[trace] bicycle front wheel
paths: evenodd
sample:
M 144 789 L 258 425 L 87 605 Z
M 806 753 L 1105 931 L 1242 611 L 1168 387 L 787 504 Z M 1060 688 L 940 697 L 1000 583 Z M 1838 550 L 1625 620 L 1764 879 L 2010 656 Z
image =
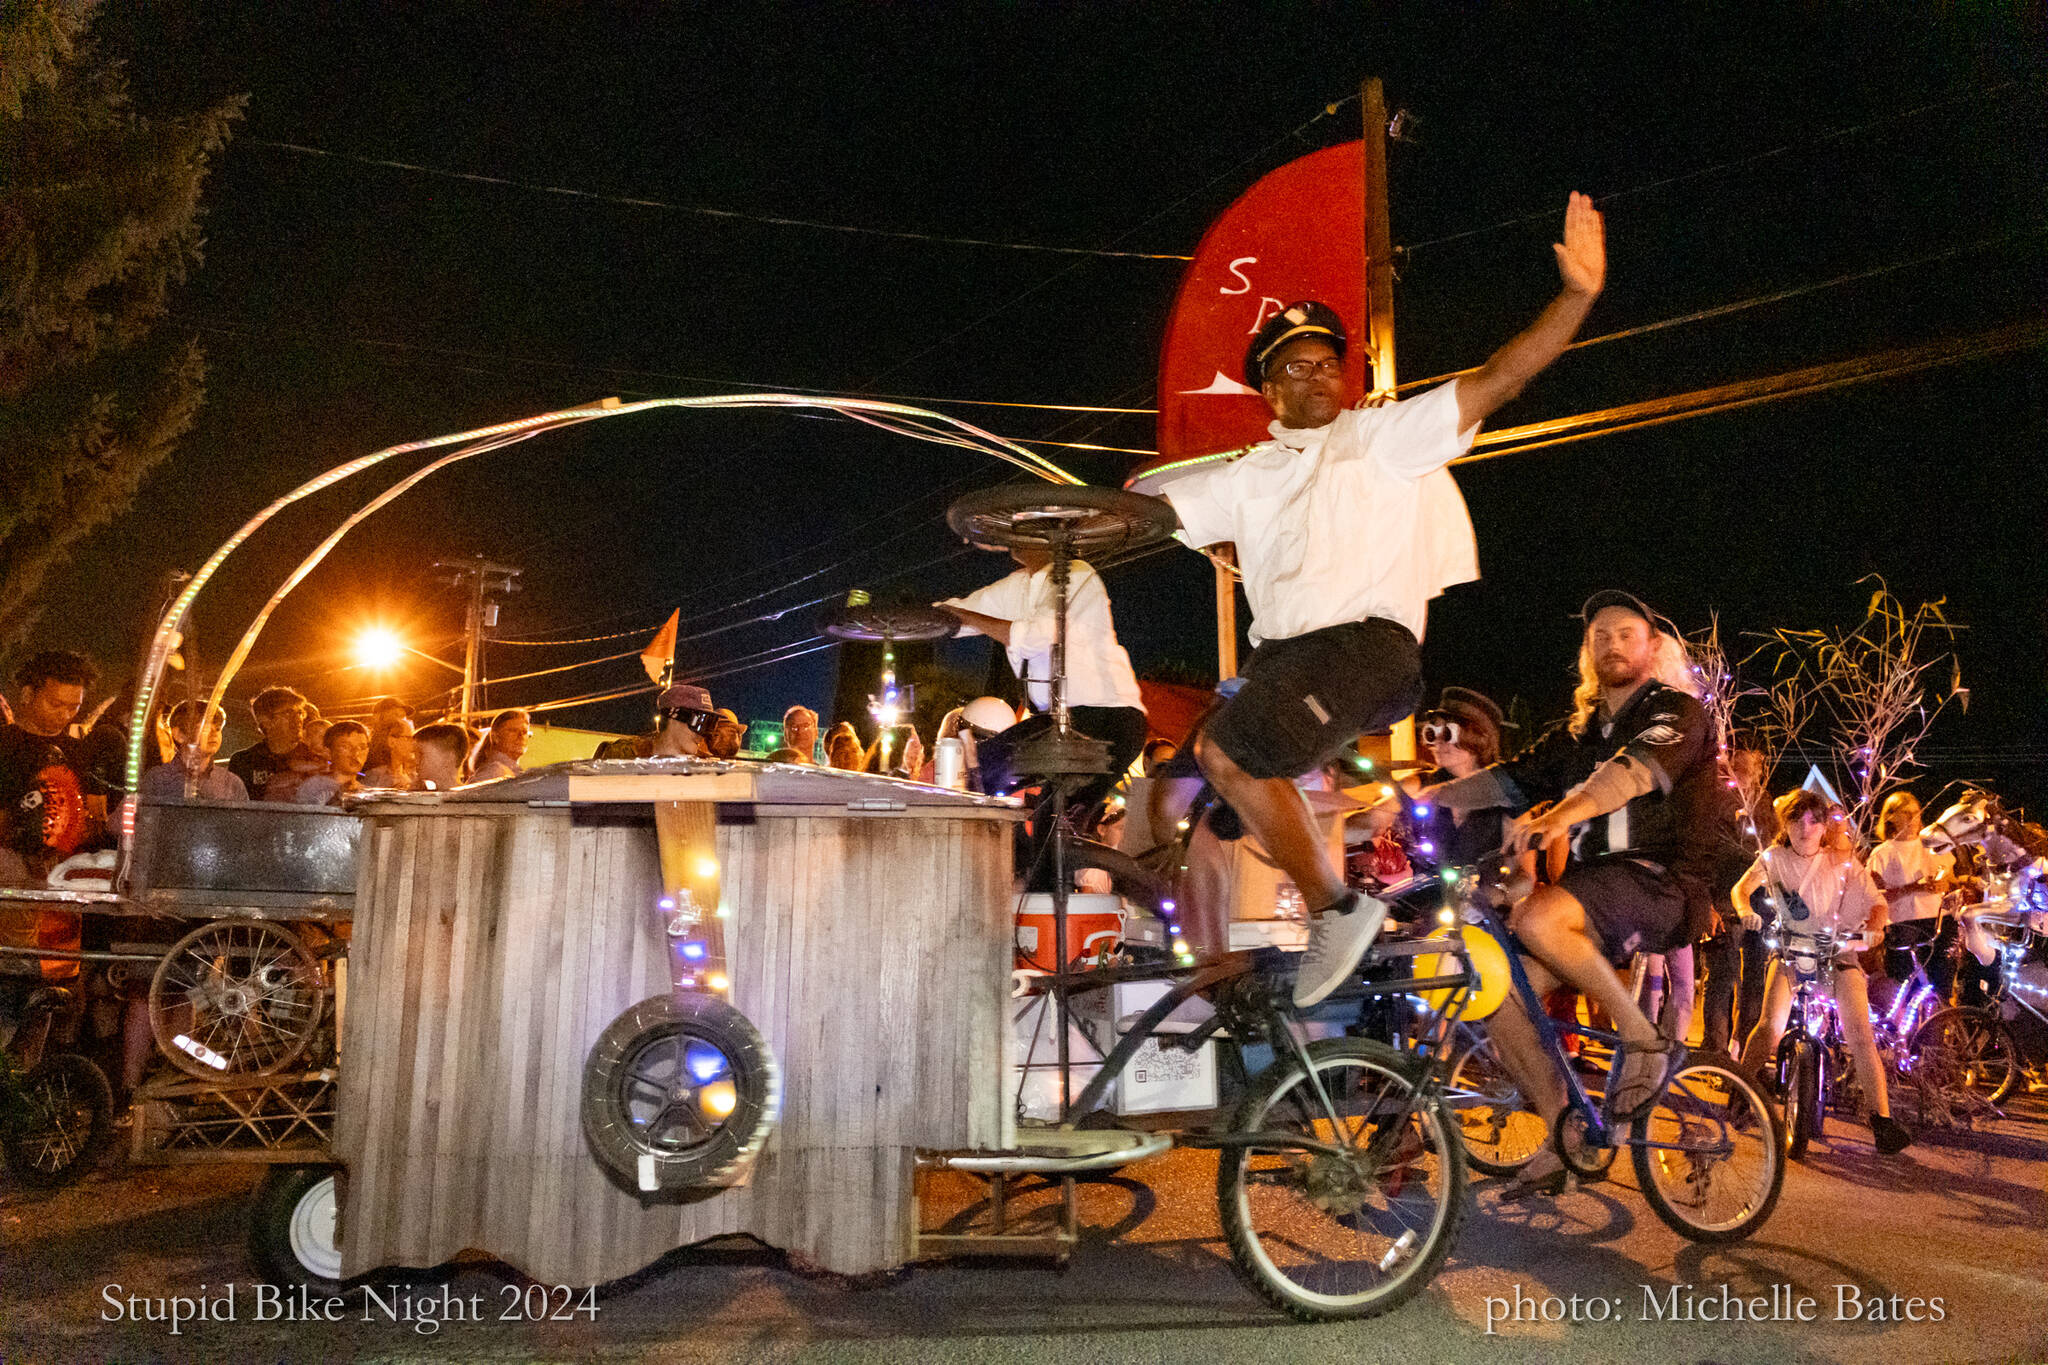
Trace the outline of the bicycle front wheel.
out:
M 1700 1242 L 1732 1242 L 1746 1237 L 1769 1218 L 1781 1193 L 1787 1167 L 1781 1133 L 1769 1103 L 1747 1078 L 1730 1066 L 1705 1061 L 1682 1069 L 1663 1093 L 1653 1111 L 1629 1138 L 1635 1172 L 1643 1194 L 1661 1220 L 1682 1236 Z
M 1466 1181 L 1462 1143 L 1438 1101 L 1416 1096 L 1414 1066 L 1398 1052 L 1368 1040 L 1331 1039 L 1309 1045 L 1309 1064 L 1331 1104 L 1326 1110 L 1302 1065 L 1285 1060 L 1263 1074 L 1234 1117 L 1233 1135 L 1257 1135 L 1259 1140 L 1222 1151 L 1218 1187 L 1221 1218 L 1237 1272 L 1257 1294 L 1298 1320 L 1315 1321 L 1370 1317 L 1396 1308 L 1429 1282 L 1447 1255 L 1465 1211 Z M 1308 1143 L 1337 1149 L 1317 1152 Z
M 2003 1021 L 1987 1010 L 1969 1007 L 1950 1007 L 1931 1015 L 1911 1036 L 1909 1050 L 1919 1066 L 1944 1083 L 1966 1089 L 1993 1106 L 2001 1102 L 2011 1091 L 2018 1076 L 2012 1039 Z
M 1528 1163 L 1548 1140 L 1547 1124 L 1522 1095 L 1501 1064 L 1489 1036 L 1481 1035 L 1460 1054 L 1451 1070 L 1445 1103 L 1455 1118 L 1468 1165 L 1490 1176 L 1512 1176 Z

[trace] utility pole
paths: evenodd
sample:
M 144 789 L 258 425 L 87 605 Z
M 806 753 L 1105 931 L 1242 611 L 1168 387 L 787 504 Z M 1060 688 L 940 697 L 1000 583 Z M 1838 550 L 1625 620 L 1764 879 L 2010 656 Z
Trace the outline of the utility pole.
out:
M 1381 79 L 1367 78 L 1361 88 L 1363 131 L 1365 214 L 1364 268 L 1366 281 L 1367 331 L 1373 364 L 1372 392 L 1390 400 L 1397 383 L 1394 336 L 1394 270 L 1387 172 L 1387 133 L 1389 122 Z M 1413 717 L 1397 722 L 1390 735 L 1390 758 L 1411 761 L 1416 755 Z
M 465 590 L 467 598 L 466 637 L 459 708 L 462 723 L 469 724 L 475 710 L 475 695 L 482 658 L 482 648 L 486 630 L 496 628 L 498 613 L 497 597 L 519 590 L 520 568 L 499 564 L 478 556 L 471 559 L 456 561 L 435 561 L 434 568 L 447 575 L 440 580 Z

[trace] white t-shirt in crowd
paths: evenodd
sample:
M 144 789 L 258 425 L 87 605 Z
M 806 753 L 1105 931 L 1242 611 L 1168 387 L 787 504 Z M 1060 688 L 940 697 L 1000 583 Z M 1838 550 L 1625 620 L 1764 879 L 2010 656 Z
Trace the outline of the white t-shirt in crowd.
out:
M 1781 927 L 1802 935 L 1817 935 L 1825 928 L 1833 928 L 1838 935 L 1861 930 L 1870 920 L 1870 911 L 1885 901 L 1865 867 L 1852 856 L 1823 847 L 1811 858 L 1802 858 L 1786 845 L 1773 845 L 1765 849 L 1751 870 L 1761 869 L 1767 882 L 1796 893 L 1810 913 L 1809 918 L 1783 920 Z
M 1928 848 L 1915 833 L 1880 843 L 1871 851 L 1867 869 L 1882 887 L 1892 888 L 1932 879 L 1953 869 L 1953 853 L 1936 853 Z M 1942 896 L 1938 892 L 1924 891 L 1894 898 L 1890 904 L 1890 922 L 1896 923 L 1935 917 L 1941 908 Z
M 1253 617 L 1252 641 L 1287 639 L 1318 629 L 1377 616 L 1397 621 L 1422 638 L 1429 600 L 1449 586 L 1479 578 L 1474 532 L 1462 496 L 1446 465 L 1469 448 L 1479 425 L 1459 431 L 1455 380 L 1414 399 L 1366 409 L 1346 409 L 1327 427 L 1303 430 L 1270 424 L 1271 439 L 1231 463 L 1172 476 L 1155 488 L 1174 505 L 1186 543 L 1197 547 L 1234 541 Z
M 1072 560 L 1068 592 L 1067 674 L 1066 699 L 1069 706 L 1143 708 L 1132 664 L 1116 636 L 1108 593 L 1102 579 L 1085 561 Z M 1050 708 L 1051 655 L 1056 628 L 1050 566 L 1031 573 L 1021 568 L 979 591 L 942 602 L 1012 623 L 1006 655 L 1020 678 L 1029 679 L 1027 690 L 1032 707 L 1042 711 Z

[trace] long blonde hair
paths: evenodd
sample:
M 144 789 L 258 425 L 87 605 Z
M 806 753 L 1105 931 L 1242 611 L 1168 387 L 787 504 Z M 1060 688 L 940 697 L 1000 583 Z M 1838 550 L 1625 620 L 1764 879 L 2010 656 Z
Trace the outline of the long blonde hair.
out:
M 1683 643 L 1677 636 L 1653 625 L 1652 677 L 1659 682 L 1698 698 L 1701 690 L 1700 680 Z M 1582 636 L 1577 663 L 1579 681 L 1573 693 L 1574 709 L 1567 728 L 1574 737 L 1583 737 L 1598 706 L 1602 689 L 1591 644 L 1591 626 L 1589 622 Z

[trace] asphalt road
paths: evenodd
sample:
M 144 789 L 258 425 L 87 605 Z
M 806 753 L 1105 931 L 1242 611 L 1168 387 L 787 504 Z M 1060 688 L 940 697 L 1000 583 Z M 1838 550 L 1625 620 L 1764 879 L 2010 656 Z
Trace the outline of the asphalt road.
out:
M 1306 1327 L 1281 1320 L 1235 1281 L 1219 1235 L 1211 1155 L 1182 1151 L 1083 1188 L 1088 1238 L 1065 1273 L 1038 1262 L 934 1263 L 868 1285 L 797 1273 L 774 1254 L 744 1246 L 679 1253 L 641 1283 L 568 1322 L 445 1321 L 433 1332 L 357 1308 L 343 1322 L 257 1322 L 253 1276 L 242 1250 L 251 1167 L 109 1168 L 54 1196 L 7 1187 L 0 1194 L 0 1345 L 6 1362 L 427 1360 L 436 1361 L 1034 1361 L 1461 1361 L 1837 1362 L 2044 1361 L 2048 1352 L 2048 1108 L 2034 1099 L 1988 1131 L 1931 1135 L 1896 1159 L 1877 1156 L 1862 1129 L 1831 1119 L 1829 1140 L 1793 1169 L 1774 1218 L 1750 1241 L 1728 1248 L 1693 1246 L 1664 1228 L 1634 1191 L 1622 1160 L 1616 1179 L 1536 1208 L 1499 1206 L 1496 1181 L 1476 1181 L 1474 1209 L 1446 1271 L 1415 1302 L 1372 1322 Z M 1816 1322 L 1647 1321 L 1647 1299 L 1692 1284 L 1711 1311 L 1724 1283 L 1735 1296 L 1813 1297 Z M 413 1296 L 413 1308 L 457 1298 L 494 1320 L 527 1286 L 507 1269 L 479 1261 Z M 117 1322 L 110 1299 L 217 1296 L 236 1284 L 235 1322 Z M 1486 1321 L 1517 1289 L 1530 1300 L 1605 1300 L 1608 1322 Z M 1923 1321 L 1836 1321 L 1838 1285 L 1853 1285 L 1861 1302 L 1918 1297 Z

